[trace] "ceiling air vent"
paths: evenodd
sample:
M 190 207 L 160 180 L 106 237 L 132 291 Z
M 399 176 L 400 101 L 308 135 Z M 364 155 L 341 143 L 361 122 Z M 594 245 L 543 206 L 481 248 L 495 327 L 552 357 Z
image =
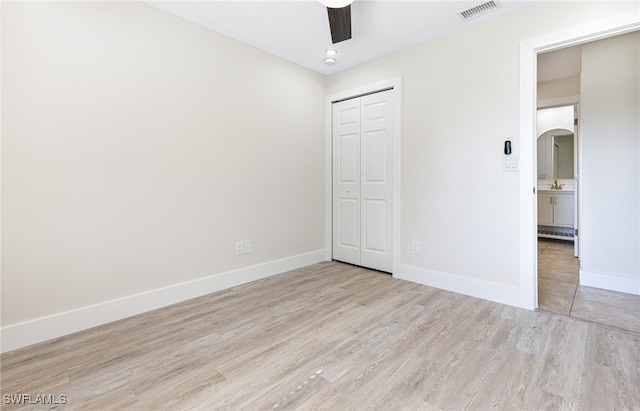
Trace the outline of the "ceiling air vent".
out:
M 459 13 L 458 14 L 462 19 L 464 21 L 480 16 L 498 9 L 499 7 L 493 0 L 488 2 L 487 2 Z

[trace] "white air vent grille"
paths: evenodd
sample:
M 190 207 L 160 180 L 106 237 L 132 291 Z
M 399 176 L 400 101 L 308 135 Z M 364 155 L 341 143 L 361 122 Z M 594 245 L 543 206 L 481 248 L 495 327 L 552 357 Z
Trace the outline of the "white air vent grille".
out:
M 480 16 L 498 9 L 499 7 L 493 0 L 488 2 L 487 2 L 467 10 L 463 11 L 457 14 L 465 21 L 479 16 Z

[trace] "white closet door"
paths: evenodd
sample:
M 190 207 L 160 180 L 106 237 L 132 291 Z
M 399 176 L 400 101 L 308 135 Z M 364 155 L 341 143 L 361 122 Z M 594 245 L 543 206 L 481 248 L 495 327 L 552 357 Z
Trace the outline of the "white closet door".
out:
M 353 99 L 333 104 L 333 118 L 332 122 L 333 144 L 333 259 L 354 264 L 360 264 L 360 233 L 361 229 L 360 178 L 360 99 Z
M 392 116 L 393 112 L 391 108 L 392 90 L 361 97 L 361 235 L 361 265 L 388 272 L 392 271 L 392 144 Z
M 392 90 L 378 93 L 333 104 L 333 259 L 389 272 L 392 272 L 392 143 Z

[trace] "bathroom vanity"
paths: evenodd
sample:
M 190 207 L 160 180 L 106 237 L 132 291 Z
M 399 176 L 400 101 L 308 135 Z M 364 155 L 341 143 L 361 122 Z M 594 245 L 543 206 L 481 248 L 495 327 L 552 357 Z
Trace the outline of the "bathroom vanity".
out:
M 573 241 L 574 237 L 574 190 L 538 190 L 538 236 L 544 238 L 552 238 Z

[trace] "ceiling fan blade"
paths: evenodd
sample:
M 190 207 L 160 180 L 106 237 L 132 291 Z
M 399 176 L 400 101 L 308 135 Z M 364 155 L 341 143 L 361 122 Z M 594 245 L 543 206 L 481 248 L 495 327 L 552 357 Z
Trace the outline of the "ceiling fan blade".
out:
M 327 8 L 332 41 L 333 44 L 346 40 L 351 39 L 351 6 L 349 5 L 342 8 Z

